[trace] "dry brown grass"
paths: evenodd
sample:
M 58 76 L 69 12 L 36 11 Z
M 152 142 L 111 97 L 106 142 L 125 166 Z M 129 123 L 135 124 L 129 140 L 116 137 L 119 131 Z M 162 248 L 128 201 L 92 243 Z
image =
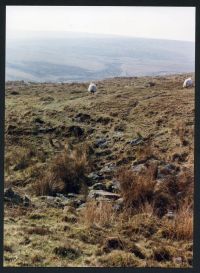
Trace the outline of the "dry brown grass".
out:
M 140 160 L 144 160 L 153 156 L 156 156 L 156 150 L 154 146 L 153 145 L 152 141 L 148 140 L 150 141 L 148 141 L 143 145 L 137 147 L 136 152 L 136 158 Z
M 129 207 L 133 207 L 137 208 L 141 205 L 147 202 L 151 202 L 152 201 L 155 183 L 154 176 L 155 169 L 154 166 L 149 166 L 146 173 L 142 175 L 140 175 L 126 168 L 122 168 L 118 171 L 117 176 L 117 180 L 119 181 L 121 193 L 124 200 L 126 206 Z
M 86 207 L 84 209 L 82 213 L 81 221 L 88 226 L 96 225 L 103 226 L 109 226 L 113 224 L 113 223 L 116 219 L 116 214 L 113 208 L 112 203 L 104 201 L 91 201 L 86 203 Z
M 89 169 L 89 165 L 86 152 L 85 150 L 77 149 L 72 150 L 68 149 L 63 149 L 65 150 L 55 157 L 50 164 L 47 171 L 44 173 L 43 177 L 34 184 L 32 188 L 36 195 L 53 195 L 58 192 L 67 192 L 79 193 L 84 186 L 86 185 L 85 180 L 85 175 Z
M 53 195 L 56 193 L 60 193 L 64 191 L 65 185 L 63 181 L 62 180 L 58 180 L 52 173 L 48 173 L 50 174 L 45 175 L 42 177 L 36 182 L 32 185 L 31 189 L 35 194 L 39 196 L 46 195 Z
M 142 263 L 138 261 L 138 260 L 132 253 L 128 253 L 121 250 L 115 250 L 110 253 L 110 254 L 100 257 L 98 260 L 100 266 L 109 267 L 135 267 Z
M 162 225 L 163 225 L 162 229 L 163 229 L 162 233 L 164 237 L 172 239 L 181 240 L 192 240 L 193 238 L 193 212 L 191 209 L 191 205 L 187 203 L 185 203 L 177 212 L 174 220 L 167 219 L 163 220 Z

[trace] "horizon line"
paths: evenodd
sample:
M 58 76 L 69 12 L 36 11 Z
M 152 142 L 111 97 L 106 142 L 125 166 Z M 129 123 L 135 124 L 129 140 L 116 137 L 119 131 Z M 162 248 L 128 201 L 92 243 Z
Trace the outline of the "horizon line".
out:
M 44 32 L 49 34 L 50 33 L 63 33 L 78 34 L 76 35 L 80 34 L 85 35 L 83 34 L 94 36 L 106 36 L 115 38 L 129 38 L 142 39 L 161 40 L 171 41 L 184 42 L 188 42 L 195 43 L 195 40 L 185 40 L 165 38 L 150 37 L 138 36 L 132 36 L 119 34 L 107 33 L 102 33 L 86 32 L 76 31 L 72 31 L 66 30 L 68 31 L 62 30 L 57 31 L 55 30 L 16 30 L 6 30 L 6 34 L 8 34 L 8 32 L 13 32 L 28 33 L 26 32 L 33 33 L 44 33 Z M 7 35 L 6 39 L 23 39 L 27 37 L 25 37 L 8 37 Z M 64 37 L 58 37 L 61 38 L 66 38 Z M 30 37 L 28 37 L 28 38 L 32 38 Z M 33 38 L 35 38 L 34 36 Z M 82 38 L 81 36 L 80 38 Z

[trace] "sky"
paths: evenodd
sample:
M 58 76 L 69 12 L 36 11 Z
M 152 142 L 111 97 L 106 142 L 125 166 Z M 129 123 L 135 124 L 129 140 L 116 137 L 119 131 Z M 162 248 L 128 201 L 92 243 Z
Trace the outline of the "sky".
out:
M 111 7 L 107 6 L 101 7 L 71 6 L 65 6 L 61 7 L 57 6 L 6 6 L 6 34 L 8 39 L 26 32 L 38 31 L 47 32 L 60 32 L 64 31 L 71 32 L 120 35 L 134 37 L 178 40 L 191 41 L 195 41 L 195 7 Z

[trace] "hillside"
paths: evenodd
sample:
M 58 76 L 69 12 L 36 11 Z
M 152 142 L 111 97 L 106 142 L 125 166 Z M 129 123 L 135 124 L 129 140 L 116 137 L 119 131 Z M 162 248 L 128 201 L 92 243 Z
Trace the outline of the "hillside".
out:
M 182 89 L 182 83 L 185 78 L 192 75 L 180 75 L 145 77 L 118 77 L 97 81 L 97 93 L 93 95 L 87 92 L 88 83 L 38 83 L 10 82 L 6 84 L 5 180 L 4 243 L 4 266 L 52 266 L 59 267 L 72 266 L 85 267 L 89 266 L 100 267 L 191 267 L 193 254 L 193 213 L 194 115 L 194 88 Z
M 61 33 L 59 35 L 55 33 L 50 35 L 45 32 L 41 34 L 36 33 L 32 38 L 27 36 L 19 38 L 8 38 L 6 42 L 6 80 L 20 80 L 42 82 L 48 81 L 55 82 L 71 82 L 75 81 L 80 82 L 92 80 L 98 80 L 110 77 L 129 76 L 151 76 L 169 74 L 192 72 L 194 71 L 195 50 L 195 44 L 191 42 L 153 39 L 123 37 L 117 36 L 109 36 L 81 34 Z

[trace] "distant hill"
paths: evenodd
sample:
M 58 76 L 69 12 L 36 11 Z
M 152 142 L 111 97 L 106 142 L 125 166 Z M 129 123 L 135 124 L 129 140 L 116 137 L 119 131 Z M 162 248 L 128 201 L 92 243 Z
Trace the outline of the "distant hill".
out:
M 19 80 L 43 82 L 45 81 L 60 82 L 85 81 L 120 76 L 133 76 L 158 75 L 190 72 L 194 72 L 195 48 L 195 44 L 191 42 L 137 38 L 133 38 L 116 36 L 80 34 L 64 32 L 55 34 L 43 33 L 26 36 L 9 38 L 7 39 L 6 52 L 6 80 Z

